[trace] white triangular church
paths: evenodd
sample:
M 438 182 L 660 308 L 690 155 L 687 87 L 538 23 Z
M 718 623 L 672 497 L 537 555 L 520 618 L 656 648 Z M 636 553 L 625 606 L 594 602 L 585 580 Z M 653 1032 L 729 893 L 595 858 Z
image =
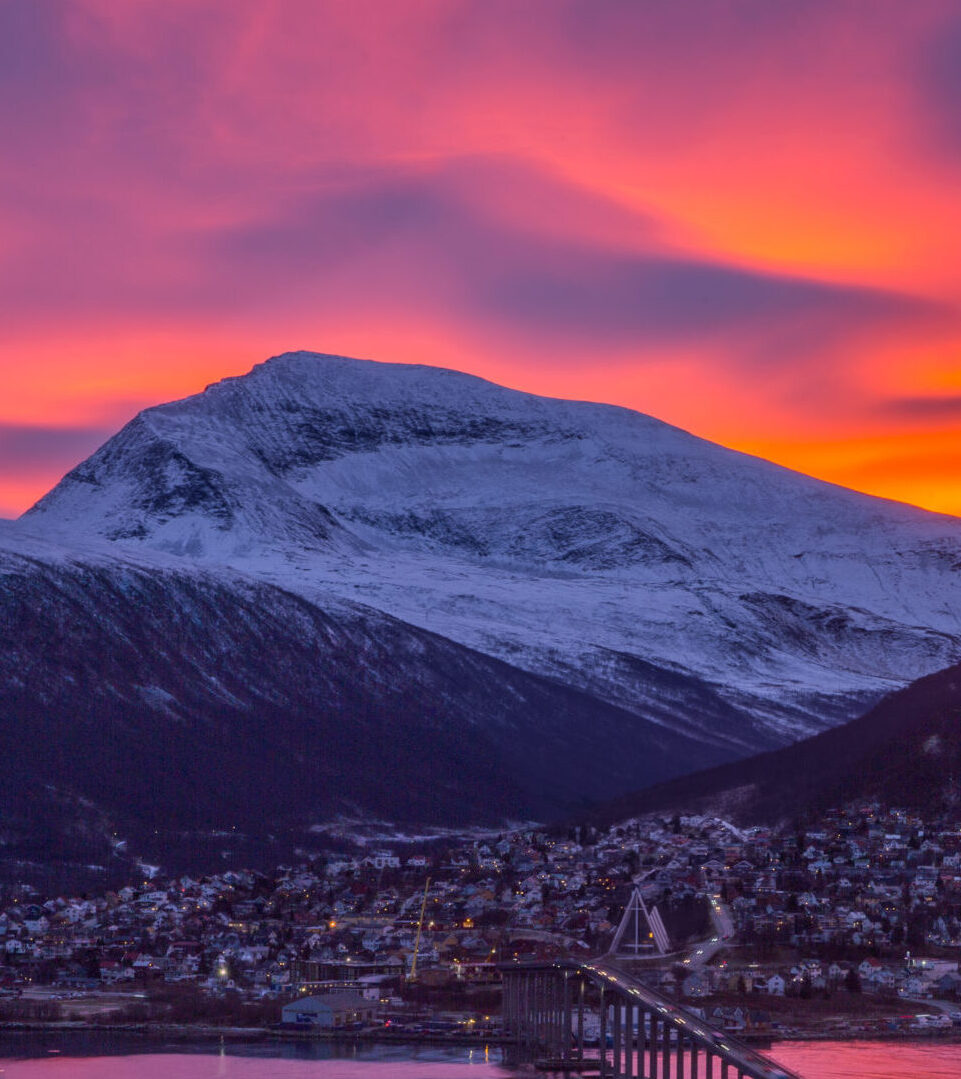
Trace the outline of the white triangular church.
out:
M 622 958 L 635 958 L 646 955 L 650 955 L 656 950 L 662 956 L 670 950 L 670 940 L 663 922 L 655 905 L 649 911 L 639 889 L 635 888 L 625 910 L 614 937 L 608 954 L 613 957 Z

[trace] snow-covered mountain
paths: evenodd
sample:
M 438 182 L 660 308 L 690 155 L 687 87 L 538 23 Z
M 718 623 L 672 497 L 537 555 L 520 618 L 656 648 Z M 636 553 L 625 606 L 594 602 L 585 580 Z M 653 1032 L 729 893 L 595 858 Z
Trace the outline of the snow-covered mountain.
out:
M 72 544 L 82 537 L 138 560 L 155 551 L 207 576 L 229 573 L 295 594 L 323 609 L 343 604 L 440 637 L 615 706 L 722 754 L 742 754 L 793 740 L 856 715 L 884 694 L 961 657 L 961 521 L 844 490 L 704 441 L 653 418 L 613 406 L 548 399 L 514 391 L 453 371 L 301 353 L 279 356 L 190 398 L 145 411 L 68 476 L 20 521 L 17 530 Z
M 620 791 L 719 760 L 724 754 L 637 715 L 364 607 L 339 600 L 320 605 L 264 581 L 150 552 L 128 553 L 93 543 L 67 549 L 23 536 L 0 526 L 0 757 L 4 763 L 0 821 L 0 879 L 48 875 L 59 864 L 68 881 L 92 866 L 121 870 L 130 852 L 170 865 L 221 866 L 225 849 L 239 863 L 285 861 L 297 845 L 311 847 L 310 827 L 342 817 L 463 826 L 569 815 Z
M 219 860 L 274 861 L 315 840 L 311 826 L 341 815 L 443 826 L 562 816 L 665 778 L 782 744 L 858 714 L 888 691 L 957 661 L 961 652 L 961 521 L 839 489 L 717 446 L 625 408 L 538 398 L 455 372 L 298 353 L 281 356 L 188 399 L 144 411 L 17 522 L 0 522 L 0 736 L 6 768 L 0 830 L 0 871 L 26 876 L 25 865 L 112 866 L 126 850 L 181 866 Z

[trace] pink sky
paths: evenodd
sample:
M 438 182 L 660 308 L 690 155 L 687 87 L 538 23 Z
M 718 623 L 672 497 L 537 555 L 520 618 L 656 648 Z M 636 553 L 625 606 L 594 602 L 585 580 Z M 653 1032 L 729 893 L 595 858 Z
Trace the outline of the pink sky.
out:
M 724 443 L 860 489 L 960 514 L 961 276 L 956 267 L 961 228 L 961 9 L 947 0 L 640 3 L 635 0 L 328 0 L 127 0 L 6 0 L 0 12 L 0 366 L 0 514 L 16 515 L 141 407 L 190 393 L 276 353 L 297 348 L 457 367 L 533 392 L 624 403 Z

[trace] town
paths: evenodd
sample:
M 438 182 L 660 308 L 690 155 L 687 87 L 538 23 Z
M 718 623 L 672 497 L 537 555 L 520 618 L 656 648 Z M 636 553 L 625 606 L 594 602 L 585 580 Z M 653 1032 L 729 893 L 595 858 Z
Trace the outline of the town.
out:
M 562 830 L 539 828 L 405 847 L 357 847 L 268 873 L 234 871 L 197 878 L 147 879 L 98 896 L 45 897 L 22 885 L 4 889 L 0 919 L 0 1019 L 9 1023 L 64 1022 L 101 1023 L 197 1022 L 298 1031 L 347 1027 L 392 1033 L 489 1036 L 498 1033 L 502 964 L 567 956 L 581 959 L 606 952 L 634 888 L 666 924 L 671 947 L 640 959 L 646 980 L 733 1031 L 791 1037 L 951 1030 L 961 1021 L 961 819 L 925 819 L 901 809 L 865 803 L 825 812 L 802 829 L 741 828 L 711 815 L 637 818 L 603 829 L 587 823 Z

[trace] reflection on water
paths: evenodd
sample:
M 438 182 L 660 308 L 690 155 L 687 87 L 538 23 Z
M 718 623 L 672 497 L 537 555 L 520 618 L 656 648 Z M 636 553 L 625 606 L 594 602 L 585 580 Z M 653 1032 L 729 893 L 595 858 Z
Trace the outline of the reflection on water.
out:
M 518 1075 L 503 1066 L 497 1050 L 428 1046 L 331 1044 L 326 1042 L 281 1042 L 266 1040 L 256 1043 L 149 1043 L 142 1039 L 86 1034 L 3 1034 L 0 1038 L 0 1078 L 5 1079 L 509 1079 Z M 807 1079 L 961 1079 L 961 1045 L 890 1042 L 851 1042 L 843 1043 L 781 1043 L 768 1054 Z
M 5 1079 L 360 1079 L 379 1076 L 389 1079 L 502 1079 L 513 1074 L 500 1066 L 500 1050 L 442 1046 L 362 1045 L 343 1043 L 265 1040 L 257 1043 L 161 1042 L 88 1033 L 60 1034 L 40 1033 L 0 1035 L 0 1078 Z
M 959 1079 L 961 1075 L 961 1045 L 940 1043 L 915 1044 L 900 1042 L 784 1043 L 776 1045 L 766 1053 L 807 1079 Z
M 387 1079 L 477 1079 L 479 1067 L 468 1062 L 398 1060 L 394 1061 L 350 1060 L 304 1061 L 233 1056 L 173 1054 L 74 1058 L 65 1056 L 0 1063 L 0 1072 L 4 1079 L 221 1079 L 362 1079 L 382 1074 Z M 484 1072 L 492 1078 L 511 1074 L 491 1064 Z

